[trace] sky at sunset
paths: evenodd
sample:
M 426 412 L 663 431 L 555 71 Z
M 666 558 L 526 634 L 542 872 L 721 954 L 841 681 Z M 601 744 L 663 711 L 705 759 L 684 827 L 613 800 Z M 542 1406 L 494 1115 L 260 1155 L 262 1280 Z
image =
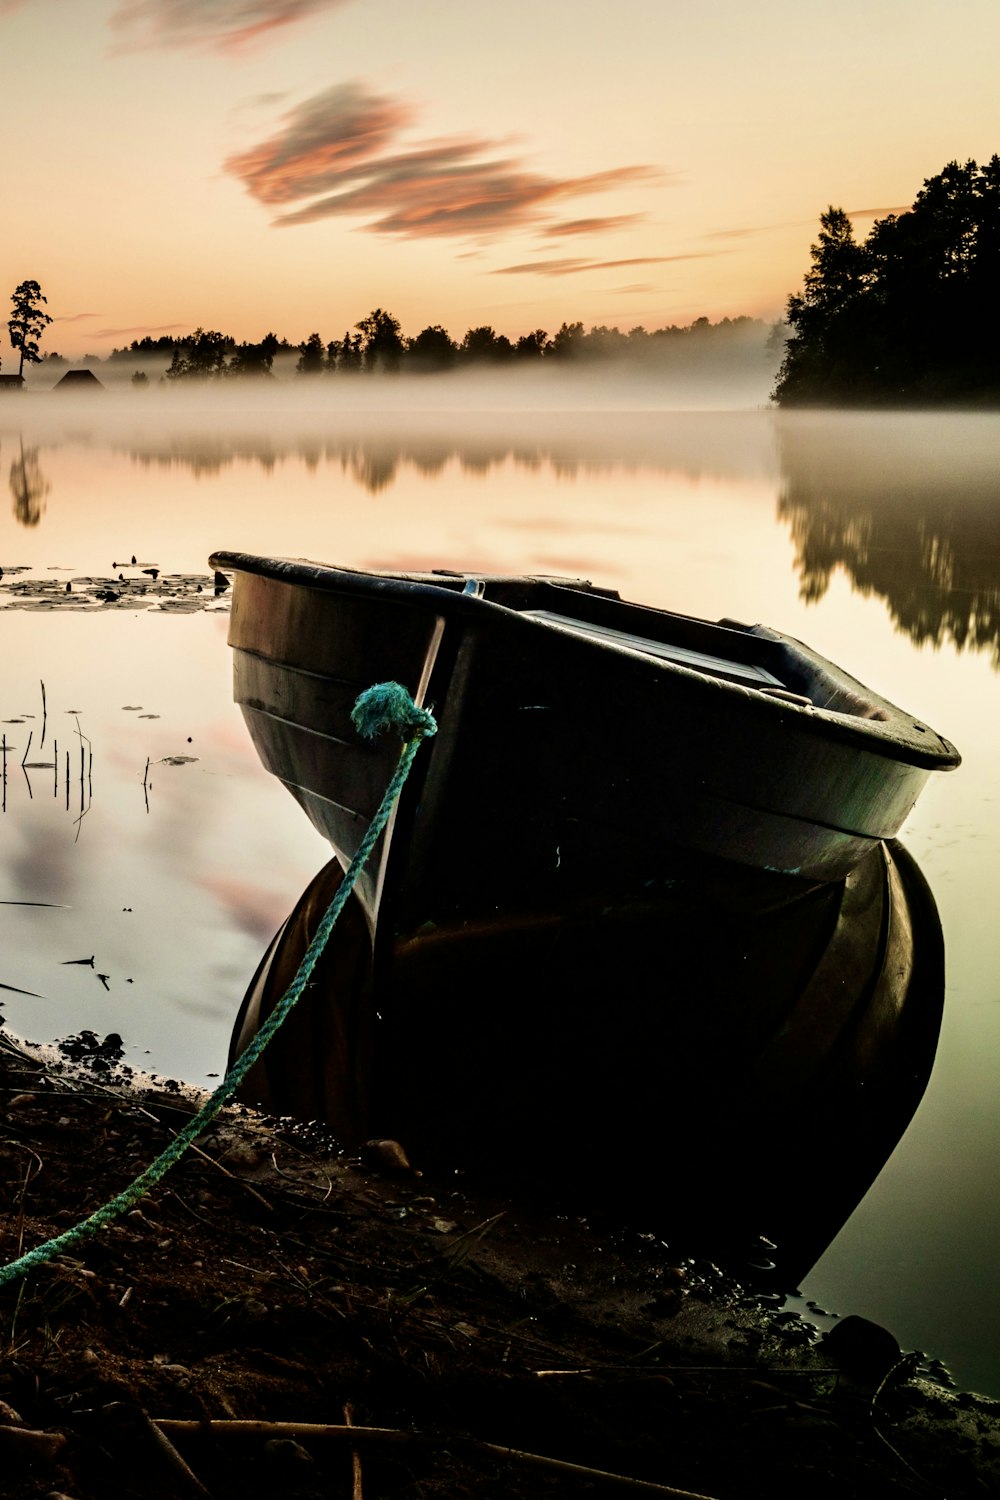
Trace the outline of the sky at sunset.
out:
M 502 5 L 455 0 L 0 0 L 0 78 L 3 118 L 0 308 L 19 281 L 39 280 L 55 320 L 41 347 L 71 356 L 106 353 L 141 336 L 215 327 L 239 339 L 339 337 L 376 305 L 394 312 L 407 335 L 441 322 L 455 338 L 483 323 L 511 337 L 566 321 L 648 328 L 747 314 L 773 320 L 801 281 L 820 213 L 830 202 L 849 210 L 862 237 L 876 215 L 909 205 L 924 179 L 953 159 L 984 161 L 1000 149 L 1000 4 L 995 0 L 658 0 L 503 0 Z M 4 370 L 15 368 L 3 337 Z

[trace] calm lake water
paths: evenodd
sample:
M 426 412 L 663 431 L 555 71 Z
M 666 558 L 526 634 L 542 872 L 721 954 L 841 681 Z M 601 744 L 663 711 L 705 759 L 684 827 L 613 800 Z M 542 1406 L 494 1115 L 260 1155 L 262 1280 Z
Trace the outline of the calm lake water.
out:
M 264 946 L 328 852 L 290 797 L 261 771 L 231 694 L 225 606 L 209 589 L 145 609 L 65 608 L 85 591 L 74 579 L 206 574 L 209 552 L 222 547 L 385 568 L 446 567 L 586 576 L 635 600 L 698 615 L 763 621 L 801 638 L 957 743 L 965 764 L 929 785 L 902 836 L 935 890 L 945 933 L 949 989 L 935 1071 L 915 1120 L 874 1187 L 802 1288 L 822 1306 L 867 1315 L 948 1364 L 960 1385 L 1000 1396 L 996 1279 L 1000 1270 L 1000 1092 L 996 1082 L 1000 1047 L 1000 759 L 1000 417 L 778 415 L 764 411 L 571 410 L 415 410 L 396 392 L 392 410 L 362 411 L 324 396 L 243 394 L 225 403 L 128 393 L 78 401 L 40 394 L 6 397 L 0 409 L 0 489 L 1 729 L 8 756 L 0 829 L 0 998 L 13 1031 L 43 1041 L 88 1028 L 121 1033 L 130 1062 L 200 1083 L 224 1069 L 230 1023 Z

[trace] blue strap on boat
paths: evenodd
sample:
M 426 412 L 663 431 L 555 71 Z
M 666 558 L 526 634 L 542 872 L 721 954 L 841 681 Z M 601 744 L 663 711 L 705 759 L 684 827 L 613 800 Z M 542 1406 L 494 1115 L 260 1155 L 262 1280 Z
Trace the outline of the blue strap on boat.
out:
M 398 732 L 404 741 L 400 758 L 379 807 L 286 992 L 220 1084 L 195 1116 L 178 1132 L 168 1147 L 126 1188 L 78 1224 L 0 1268 L 0 1287 L 8 1284 L 93 1235 L 129 1209 L 159 1181 L 228 1102 L 300 998 L 365 865 L 390 816 L 422 740 L 436 733 L 437 726 L 432 713 L 416 706 L 407 690 L 397 683 L 376 684 L 358 697 L 351 719 L 360 734 L 368 739 L 389 731 Z

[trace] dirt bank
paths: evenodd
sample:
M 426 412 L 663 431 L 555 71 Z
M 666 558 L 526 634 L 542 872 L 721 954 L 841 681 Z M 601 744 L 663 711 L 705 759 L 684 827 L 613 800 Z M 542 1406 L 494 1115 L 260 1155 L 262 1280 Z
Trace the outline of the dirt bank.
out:
M 553 1215 L 473 1190 L 467 1180 L 397 1171 L 390 1152 L 368 1165 L 343 1159 L 322 1132 L 232 1110 L 137 1209 L 74 1250 L 0 1293 L 0 1454 L 4 1496 L 150 1497 L 282 1495 L 292 1500 L 464 1497 L 686 1492 L 728 1500 L 773 1497 L 979 1496 L 1000 1493 L 1000 1406 L 920 1381 L 888 1335 L 842 1319 L 839 1338 L 817 1343 L 802 1321 L 762 1310 L 710 1269 L 685 1260 L 654 1235 Z M 111 1068 L 74 1069 L 36 1048 L 0 1046 L 0 1141 L 5 1199 L 0 1257 L 4 1261 L 77 1223 L 159 1153 L 192 1104 L 176 1086 L 114 1082 Z

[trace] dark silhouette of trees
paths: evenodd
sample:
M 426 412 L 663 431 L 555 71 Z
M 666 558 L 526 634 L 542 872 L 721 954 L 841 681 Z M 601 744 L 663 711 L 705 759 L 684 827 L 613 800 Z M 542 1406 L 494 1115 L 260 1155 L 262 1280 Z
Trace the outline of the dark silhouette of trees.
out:
M 184 336 L 144 337 L 110 353 L 107 363 L 128 363 L 133 371 L 143 363 L 152 374 L 167 365 L 164 378 L 170 381 L 287 375 L 291 369 L 302 376 L 337 376 L 379 372 L 389 373 L 438 374 L 454 370 L 531 364 L 541 360 L 559 362 L 563 367 L 605 364 L 631 365 L 650 373 L 668 369 L 678 358 L 709 371 L 728 371 L 734 355 L 744 360 L 749 351 L 761 362 L 762 377 L 769 379 L 780 356 L 775 345 L 768 343 L 768 329 L 760 320 L 748 318 L 724 319 L 714 324 L 702 317 L 687 327 L 670 326 L 651 332 L 640 326 L 627 331 L 601 326 L 586 331 L 581 321 L 563 322 L 554 338 L 540 328 L 513 339 L 484 324 L 469 329 L 458 343 L 441 324 L 429 325 L 414 337 L 404 337 L 400 322 L 391 312 L 379 307 L 339 338 L 325 342 L 320 332 L 312 332 L 303 342 L 293 345 L 269 332 L 259 343 L 240 343 L 223 332 L 200 328 Z
M 465 364 L 487 363 L 498 364 L 509 362 L 514 356 L 514 346 L 506 336 L 497 334 L 491 326 L 486 325 L 467 330 L 459 349 L 460 361 Z
M 168 380 L 209 378 L 223 373 L 227 361 L 236 346 L 232 339 L 217 331 L 205 330 L 199 327 L 194 333 L 174 347 L 170 366 L 166 373 Z
M 18 376 L 23 377 L 24 362 L 41 363 L 38 342 L 45 329 L 53 320 L 40 306 L 48 301 L 41 291 L 39 283 L 33 280 L 26 280 L 17 286 L 12 295 L 12 313 L 8 322 L 9 338 L 12 347 L 20 353 Z
M 347 330 L 339 344 L 335 341 L 328 346 L 328 363 L 331 370 L 335 367 L 338 372 L 344 374 L 355 374 L 361 372 L 364 367 L 363 348 L 363 341 L 361 333 L 352 334 Z
M 563 322 L 546 351 L 547 357 L 563 360 L 576 358 L 585 351 L 586 339 L 583 323 L 578 321 L 571 324 Z
M 538 329 L 518 338 L 515 347 L 515 354 L 518 359 L 530 360 L 540 358 L 546 353 L 549 341 L 547 331 Z
M 376 308 L 365 318 L 355 325 L 362 337 L 362 356 L 364 367 L 369 372 L 380 370 L 385 373 L 396 373 L 406 350 L 399 320 L 381 308 Z
M 170 365 L 166 372 L 167 380 L 200 380 L 224 377 L 257 378 L 271 378 L 273 361 L 276 354 L 287 346 L 271 331 L 259 342 L 237 343 L 230 337 L 220 332 L 198 328 L 194 333 L 174 345 Z
M 454 368 L 458 354 L 458 348 L 442 325 L 430 325 L 407 343 L 406 365 L 408 369 L 420 372 L 441 372 Z
M 220 371 L 228 377 L 238 376 L 243 377 L 272 378 L 272 368 L 274 357 L 281 346 L 281 342 L 273 332 L 269 332 L 260 343 L 246 343 L 237 345 Z
M 304 343 L 300 345 L 300 355 L 296 368 L 298 374 L 308 376 L 315 376 L 323 374 L 328 368 L 327 348 L 318 332 L 313 332 Z
M 126 347 L 113 349 L 107 360 L 112 363 L 123 362 L 134 363 L 136 358 L 160 359 L 171 358 L 175 349 L 183 342 L 171 335 L 162 335 L 156 338 L 148 336 L 133 341 Z
M 791 331 L 773 395 L 782 406 L 850 405 L 857 406 L 997 405 L 1000 401 L 1000 373 L 996 353 L 1000 329 L 1000 155 L 985 164 L 951 162 L 939 174 L 926 180 L 910 211 L 876 220 L 864 244 L 856 243 L 848 214 L 832 206 L 821 216 L 819 236 L 801 293 L 788 298 L 787 321 Z

